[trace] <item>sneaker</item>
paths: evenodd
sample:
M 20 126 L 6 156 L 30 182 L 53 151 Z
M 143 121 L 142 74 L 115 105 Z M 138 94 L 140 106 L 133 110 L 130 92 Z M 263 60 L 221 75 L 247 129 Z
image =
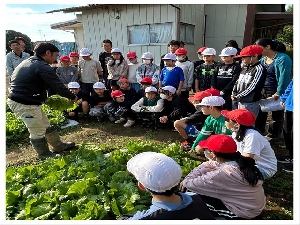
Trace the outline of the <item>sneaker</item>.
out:
M 120 119 L 115 121 L 115 124 L 117 124 L 125 122 L 127 120 L 125 118 L 121 117 Z
M 127 120 L 127 122 L 122 126 L 126 127 L 130 127 L 135 124 L 135 121 L 133 120 Z
M 192 143 L 190 143 L 186 141 L 185 141 L 181 143 L 181 150 L 185 151 L 186 152 L 190 151 L 192 147 Z
M 103 116 L 98 116 L 96 117 L 98 122 L 102 122 L 103 118 Z
M 292 159 L 288 156 L 281 156 L 277 157 L 277 162 L 282 163 L 293 163 L 293 159 Z
M 116 120 L 116 118 L 114 116 L 110 115 L 109 118 L 110 121 L 112 122 Z
M 88 115 L 83 115 L 83 121 L 85 122 L 89 122 L 89 115 L 87 114 Z
M 290 165 L 286 166 L 282 168 L 283 170 L 284 171 L 289 173 L 293 173 L 293 165 Z

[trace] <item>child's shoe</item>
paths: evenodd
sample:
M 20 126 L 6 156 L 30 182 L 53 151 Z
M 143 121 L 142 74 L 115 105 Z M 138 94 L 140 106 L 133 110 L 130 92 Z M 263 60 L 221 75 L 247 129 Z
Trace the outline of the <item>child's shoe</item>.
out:
M 126 127 L 130 127 L 135 124 L 135 121 L 133 120 L 127 120 L 127 122 L 122 126 Z
M 116 124 L 122 123 L 126 121 L 126 119 L 122 117 L 120 119 L 115 121 Z

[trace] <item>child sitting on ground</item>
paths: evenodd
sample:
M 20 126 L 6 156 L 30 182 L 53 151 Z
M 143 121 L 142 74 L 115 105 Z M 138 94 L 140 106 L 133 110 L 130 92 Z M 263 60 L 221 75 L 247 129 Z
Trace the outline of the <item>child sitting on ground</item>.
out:
M 90 104 L 91 108 L 89 114 L 91 116 L 96 116 L 98 121 L 100 122 L 102 121 L 105 114 L 103 107 L 108 103 L 110 103 L 112 100 L 108 90 L 107 91 L 105 85 L 101 82 L 96 82 L 93 86 L 95 93 L 92 93 L 90 100 Z
M 159 125 L 159 114 L 163 109 L 164 101 L 159 96 L 156 88 L 152 86 L 145 88 L 145 97 L 143 97 L 131 106 L 131 109 L 137 113 L 139 118 L 143 121 L 143 125 L 141 126 L 148 127 L 154 122 L 154 127 L 156 130 L 158 123 Z
M 68 119 L 72 119 L 78 121 L 78 114 L 79 112 L 83 112 L 83 120 L 87 122 L 89 118 L 88 119 L 89 112 L 89 108 L 88 97 L 85 93 L 80 90 L 80 86 L 78 82 L 70 82 L 68 85 L 68 89 L 74 94 L 78 97 L 78 99 L 77 103 L 79 106 L 75 109 L 71 111 L 67 112 L 67 117 Z
M 112 102 L 105 105 L 104 109 L 109 116 L 109 120 L 116 123 L 121 123 L 127 121 L 123 126 L 126 127 L 130 127 L 135 124 L 135 119 L 136 115 L 135 114 L 131 109 L 129 104 L 125 101 L 125 97 L 121 90 L 115 90 L 111 92 Z

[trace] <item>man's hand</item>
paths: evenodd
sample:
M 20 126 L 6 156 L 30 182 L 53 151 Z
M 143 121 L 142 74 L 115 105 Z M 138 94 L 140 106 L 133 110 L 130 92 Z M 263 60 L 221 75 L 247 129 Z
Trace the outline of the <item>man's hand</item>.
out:
M 77 96 L 74 97 L 76 98 L 72 100 L 75 102 L 77 102 L 79 100 Z
M 181 93 L 181 90 L 177 90 L 176 93 L 179 97 Z
M 284 108 L 285 107 L 285 103 L 284 102 L 280 102 L 280 105 Z
M 82 104 L 83 101 L 82 98 L 77 100 L 77 104 L 80 104 L 78 105 Z

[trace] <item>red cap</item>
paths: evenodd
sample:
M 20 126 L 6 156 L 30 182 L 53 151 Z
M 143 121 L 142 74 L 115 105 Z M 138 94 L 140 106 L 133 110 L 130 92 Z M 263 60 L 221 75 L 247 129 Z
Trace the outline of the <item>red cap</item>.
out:
M 152 84 L 152 79 L 150 77 L 146 77 L 142 79 L 141 82 L 142 83 L 147 83 Z
M 76 52 L 70 52 L 69 57 L 79 57 L 79 54 Z
M 249 46 L 248 46 L 242 49 L 239 55 L 236 56 L 236 58 L 251 56 L 257 55 L 261 55 L 263 51 L 263 48 L 261 46 L 257 45 L 251 45 Z
M 60 57 L 60 61 L 70 61 L 70 57 L 66 55 L 64 55 Z
M 120 97 L 124 95 L 122 91 L 118 90 L 113 91 L 111 93 L 111 97 L 113 98 Z
M 136 55 L 137 57 L 136 52 L 128 52 L 127 54 L 127 58 L 130 59 L 132 59 L 136 57 Z
M 197 53 L 201 53 L 208 47 L 202 47 L 198 49 Z
M 220 91 L 216 89 L 212 88 L 211 88 L 204 91 L 211 93 L 212 96 L 220 96 Z
M 237 152 L 237 147 L 236 143 L 232 137 L 228 135 L 223 134 L 219 134 L 217 135 L 213 135 L 209 136 L 206 140 L 200 141 L 198 145 L 202 148 L 205 148 L 210 150 L 214 152 L 225 153 L 233 153 Z
M 226 110 L 222 110 L 221 113 L 224 117 L 228 118 L 235 121 L 240 124 L 247 126 L 250 126 L 254 124 L 256 119 L 256 118 L 252 112 L 246 109 L 237 109 L 230 111 Z
M 118 81 L 118 83 L 129 83 L 128 79 L 126 78 L 120 78 Z
M 196 101 L 196 100 L 200 101 L 205 97 L 211 96 L 211 93 L 210 93 L 206 91 L 199 91 L 201 92 L 196 92 L 194 96 L 187 99 L 190 101 Z
M 174 54 L 177 55 L 187 55 L 187 50 L 184 48 L 178 48 L 175 52 Z

